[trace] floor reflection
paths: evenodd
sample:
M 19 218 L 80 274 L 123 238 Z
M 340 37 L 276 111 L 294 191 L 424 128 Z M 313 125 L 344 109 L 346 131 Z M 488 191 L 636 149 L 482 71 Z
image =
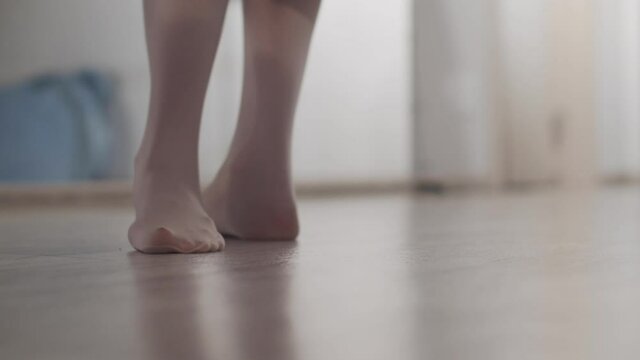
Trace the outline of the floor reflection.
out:
M 223 254 L 187 256 L 149 256 L 133 253 L 128 257 L 135 276 L 139 338 L 146 358 L 158 360 L 169 359 L 205 359 L 220 358 L 292 360 L 297 358 L 292 333 L 289 306 L 289 290 L 296 244 L 291 242 L 252 243 L 247 241 L 231 240 Z
M 242 359 L 287 360 L 297 359 L 295 341 L 293 337 L 290 298 L 291 279 L 295 271 L 295 262 L 297 242 L 255 242 L 238 240 L 229 242 L 224 254 L 230 261 L 224 262 L 225 273 L 228 277 L 228 285 L 225 291 L 225 296 L 232 321 L 230 330 L 234 335 L 236 344 L 233 358 Z M 255 271 L 256 267 L 261 270 Z
M 414 199 L 412 210 L 413 251 L 427 254 L 429 260 L 413 269 L 414 288 L 422 300 L 416 310 L 414 335 L 417 358 L 452 359 L 469 359 L 590 358 L 593 324 L 592 295 L 601 287 L 592 283 L 593 270 L 591 260 L 597 258 L 592 243 L 593 204 L 588 196 L 529 196 L 520 194 L 513 196 L 490 197 L 484 196 L 468 197 L 461 201 L 454 199 Z M 443 222 L 452 213 L 455 217 Z
M 128 256 L 135 277 L 139 337 L 146 358 L 159 360 L 170 359 L 208 359 L 205 343 L 206 339 L 201 322 L 202 316 L 198 301 L 200 290 L 194 274 L 192 267 L 174 263 L 167 264 L 168 257 L 150 256 L 133 253 Z

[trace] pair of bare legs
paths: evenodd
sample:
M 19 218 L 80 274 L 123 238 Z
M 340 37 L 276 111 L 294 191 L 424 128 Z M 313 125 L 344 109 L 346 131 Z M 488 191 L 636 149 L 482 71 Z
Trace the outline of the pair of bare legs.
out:
M 198 142 L 201 118 L 207 85 L 220 38 L 228 0 L 144 0 L 147 41 L 151 72 L 151 94 L 148 120 L 142 143 L 135 160 L 134 187 L 134 203 L 136 219 L 129 229 L 129 240 L 134 248 L 145 253 L 192 253 L 218 251 L 224 248 L 225 242 L 222 235 L 256 239 L 296 239 L 298 232 L 298 221 L 290 174 L 290 148 L 294 114 L 320 0 L 244 0 L 245 48 L 243 93 L 237 128 L 226 161 L 211 184 L 201 193 L 198 165 Z

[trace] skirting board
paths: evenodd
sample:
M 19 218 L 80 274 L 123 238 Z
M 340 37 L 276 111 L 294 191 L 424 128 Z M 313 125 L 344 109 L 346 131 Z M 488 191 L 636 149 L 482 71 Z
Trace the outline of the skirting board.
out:
M 106 205 L 129 205 L 131 201 L 131 183 L 127 181 L 99 181 L 91 182 L 64 184 L 30 185 L 16 185 L 0 184 L 0 207 L 15 206 Z M 296 193 L 299 198 L 336 197 L 363 195 L 390 194 L 408 192 L 446 193 L 457 192 L 493 192 L 507 190 L 530 190 L 551 187 L 555 184 L 507 184 L 500 186 L 482 181 L 451 181 L 419 180 L 415 182 L 398 180 L 398 181 L 337 182 L 331 183 L 325 182 L 311 183 L 307 182 L 296 185 Z M 640 185 L 640 178 L 620 177 L 603 178 L 602 185 Z
M 131 183 L 127 181 L 100 181 L 94 182 L 63 184 L 31 185 L 0 185 L 0 207 L 7 206 L 21 206 L 98 205 L 126 205 L 131 203 Z M 394 181 L 387 182 L 365 182 L 307 183 L 296 185 L 296 192 L 298 197 L 323 197 L 405 192 L 416 189 L 410 182 Z

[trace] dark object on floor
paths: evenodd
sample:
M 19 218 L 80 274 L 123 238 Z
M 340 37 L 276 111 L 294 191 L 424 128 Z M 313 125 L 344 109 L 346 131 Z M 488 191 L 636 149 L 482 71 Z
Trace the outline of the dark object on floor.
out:
M 112 87 L 110 82 L 105 76 L 93 71 L 85 71 L 70 75 L 48 75 L 39 77 L 25 83 L 0 88 L 0 182 L 60 182 L 93 179 L 104 177 L 109 167 L 112 137 L 109 120 L 109 110 L 112 97 Z

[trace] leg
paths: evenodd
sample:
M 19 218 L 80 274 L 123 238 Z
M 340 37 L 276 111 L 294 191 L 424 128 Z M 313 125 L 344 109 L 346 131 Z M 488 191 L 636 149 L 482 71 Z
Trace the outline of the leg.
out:
M 221 31 L 228 0 L 144 0 L 147 40 L 151 71 L 151 95 L 148 121 L 143 140 L 135 160 L 134 201 L 137 218 L 129 230 L 129 239 L 134 248 L 142 252 L 153 253 L 179 252 L 184 253 L 216 251 L 223 249 L 224 243 L 213 222 L 203 209 L 200 191 L 197 150 L 201 115 L 206 90 Z
M 309 45 L 319 6 L 320 0 L 244 0 L 245 31 L 245 68 L 242 103 L 238 125 L 228 157 L 215 180 L 204 193 L 205 207 L 217 224 L 223 234 L 245 238 L 270 239 L 295 239 L 298 233 L 298 222 L 291 182 L 290 159 L 290 149 L 293 119 L 306 61 Z

